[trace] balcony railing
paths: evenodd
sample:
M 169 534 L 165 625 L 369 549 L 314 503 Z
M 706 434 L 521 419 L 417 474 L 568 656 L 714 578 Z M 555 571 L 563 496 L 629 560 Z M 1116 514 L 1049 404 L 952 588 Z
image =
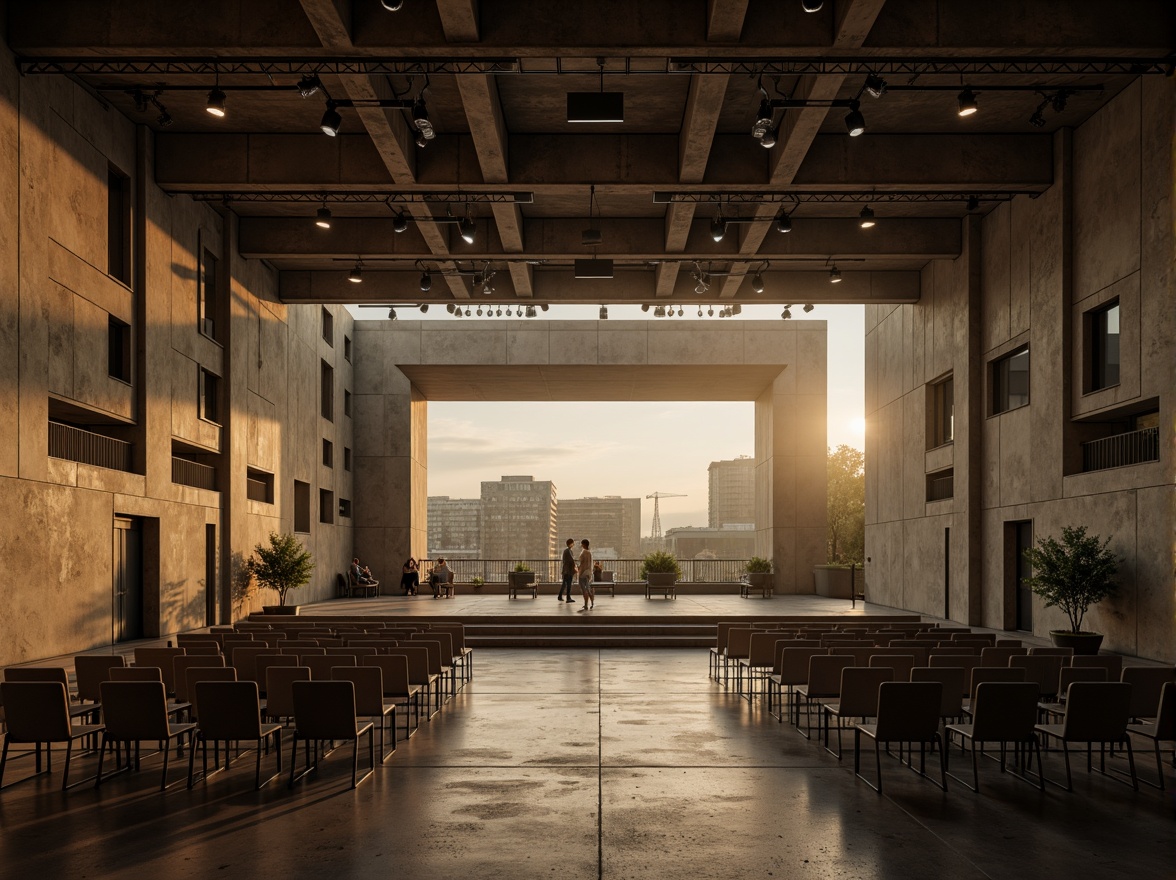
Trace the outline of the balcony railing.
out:
M 196 488 L 217 491 L 215 467 L 176 457 L 172 458 L 172 482 Z
M 1082 444 L 1083 471 L 1087 472 L 1132 465 L 1159 460 L 1159 427 L 1150 427 L 1139 430 L 1087 442 Z
M 53 457 L 121 471 L 132 471 L 132 448 L 130 443 L 50 420 L 48 424 L 48 454 Z
M 709 583 L 738 581 L 746 566 L 747 559 L 683 559 L 678 561 L 682 572 L 680 583 Z M 488 583 L 505 583 L 520 559 L 457 559 L 447 556 L 447 565 L 454 573 L 456 582 L 467 582 L 476 575 Z M 640 571 L 643 559 L 599 559 L 605 571 L 614 571 L 614 580 L 618 582 L 641 582 Z M 520 560 L 527 564 L 540 582 L 560 582 L 561 564 L 560 558 Z M 422 573 L 432 565 L 432 560 L 422 560 Z
M 927 484 L 927 501 L 931 502 L 953 498 L 954 490 L 954 474 L 947 475 L 928 479 Z

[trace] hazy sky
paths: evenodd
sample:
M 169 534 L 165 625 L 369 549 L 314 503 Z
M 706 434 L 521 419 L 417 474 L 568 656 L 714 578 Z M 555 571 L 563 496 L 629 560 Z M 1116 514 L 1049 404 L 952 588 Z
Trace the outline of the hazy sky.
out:
M 654 491 L 687 495 L 661 501 L 662 528 L 707 525 L 708 463 L 754 453 L 753 402 L 611 402 L 587 403 L 429 402 L 428 494 L 467 498 L 480 496 L 480 481 L 521 474 L 554 481 L 558 498 L 616 495 L 642 498 L 642 535 L 649 534 L 654 501 L 644 499 Z M 831 447 L 843 443 L 862 449 L 864 392 L 863 306 L 818 306 L 808 316 L 795 307 L 796 317 L 828 321 L 828 442 Z M 535 319 L 597 319 L 597 307 L 562 305 Z M 743 315 L 722 321 L 780 320 L 780 306 L 744 306 Z M 636 307 L 609 306 L 610 319 L 633 320 L 649 317 Z M 436 308 L 427 315 L 400 309 L 403 318 L 458 320 Z M 351 307 L 359 319 L 386 319 L 384 310 Z M 682 323 L 701 320 L 696 317 L 651 320 Z

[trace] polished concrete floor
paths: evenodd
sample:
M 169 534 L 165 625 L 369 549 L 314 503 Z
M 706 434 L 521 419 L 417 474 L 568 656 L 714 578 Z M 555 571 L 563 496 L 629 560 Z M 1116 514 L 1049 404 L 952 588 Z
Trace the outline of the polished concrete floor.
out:
M 252 756 L 193 790 L 158 791 L 159 757 L 146 760 L 142 772 L 61 794 L 58 773 L 0 792 L 0 876 L 7 878 L 275 877 L 280 878 L 627 878 L 1055 878 L 1172 877 L 1176 858 L 1176 830 L 1171 796 L 1146 787 L 1137 792 L 1109 778 L 1077 772 L 1074 794 L 1050 788 L 1044 794 L 986 764 L 979 796 L 954 783 L 946 795 L 891 760 L 883 762 L 886 794 L 881 797 L 853 777 L 851 758 L 842 762 L 707 677 L 705 650 L 480 650 L 472 682 L 355 791 L 349 790 L 349 749 L 334 752 L 318 773 L 289 791 L 283 783 L 252 791 Z M 1061 759 L 1049 756 L 1046 773 L 1059 779 Z M 1140 754 L 1141 772 L 1154 774 L 1154 762 Z M 91 757 L 75 767 L 92 773 Z M 25 758 L 9 772 L 29 769 Z

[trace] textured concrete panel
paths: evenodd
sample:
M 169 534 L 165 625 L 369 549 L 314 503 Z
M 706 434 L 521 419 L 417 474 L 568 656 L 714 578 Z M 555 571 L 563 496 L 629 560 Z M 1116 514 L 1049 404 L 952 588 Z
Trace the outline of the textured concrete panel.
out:
M 612 364 L 645 364 L 649 362 L 648 335 L 644 329 L 611 330 L 602 325 L 598 332 L 598 347 L 600 362 Z
M 544 364 L 550 361 L 548 348 L 549 340 L 549 335 L 543 331 L 527 330 L 510 327 L 507 331 L 507 363 L 516 364 Z

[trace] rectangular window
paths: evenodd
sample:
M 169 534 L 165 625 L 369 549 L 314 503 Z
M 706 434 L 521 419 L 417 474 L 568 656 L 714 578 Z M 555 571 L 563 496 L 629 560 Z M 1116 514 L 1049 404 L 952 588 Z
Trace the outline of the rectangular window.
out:
M 344 412 L 345 416 L 350 417 L 352 414 L 352 395 L 350 391 L 345 389 L 344 394 Z
M 344 357 L 349 362 L 351 361 L 352 353 L 352 341 L 350 337 L 344 335 Z
M 942 470 L 926 475 L 926 499 L 927 503 L 953 498 L 954 468 Z
M 334 522 L 334 509 L 335 505 L 333 492 L 325 489 L 320 489 L 320 523 L 330 524 Z
M 343 454 L 343 466 L 345 471 L 350 472 L 352 468 L 352 452 L 350 448 L 344 447 Z
M 108 373 L 111 377 L 127 383 L 131 382 L 131 326 L 112 316 L 108 317 Z
M 201 261 L 198 282 L 198 329 L 204 335 L 216 341 L 221 341 L 223 328 L 219 305 L 220 301 L 218 286 L 218 258 L 207 249 L 202 249 Z
M 334 343 L 333 320 L 333 314 L 324 306 L 322 309 L 322 337 L 332 348 Z
M 129 287 L 131 280 L 131 261 L 130 257 L 131 225 L 130 179 L 113 166 L 108 166 L 108 227 L 108 274 Z
M 339 499 L 339 514 L 341 518 L 351 518 L 351 501 L 348 499 Z
M 322 442 L 322 465 L 329 468 L 333 468 L 333 443 L 330 441 L 324 438 Z
M 295 479 L 294 484 L 294 532 L 310 533 L 310 484 Z
M 220 377 L 200 367 L 199 372 L 199 417 L 215 424 L 221 424 L 220 396 Z
M 1088 391 L 1096 391 L 1120 384 L 1120 308 L 1117 300 L 1090 313 L 1088 323 L 1089 365 L 1090 369 Z
M 250 467 L 247 471 L 247 496 L 249 500 L 270 504 L 274 504 L 274 479 L 273 474 Z
M 931 421 L 930 426 L 929 448 L 937 447 L 953 441 L 954 437 L 954 385 L 952 376 L 948 377 L 932 385 L 929 404 Z
M 321 413 L 323 418 L 333 422 L 333 368 L 325 361 L 321 361 Z
M 1024 347 L 993 362 L 991 373 L 992 401 L 992 415 L 998 414 L 1029 404 L 1029 349 Z

